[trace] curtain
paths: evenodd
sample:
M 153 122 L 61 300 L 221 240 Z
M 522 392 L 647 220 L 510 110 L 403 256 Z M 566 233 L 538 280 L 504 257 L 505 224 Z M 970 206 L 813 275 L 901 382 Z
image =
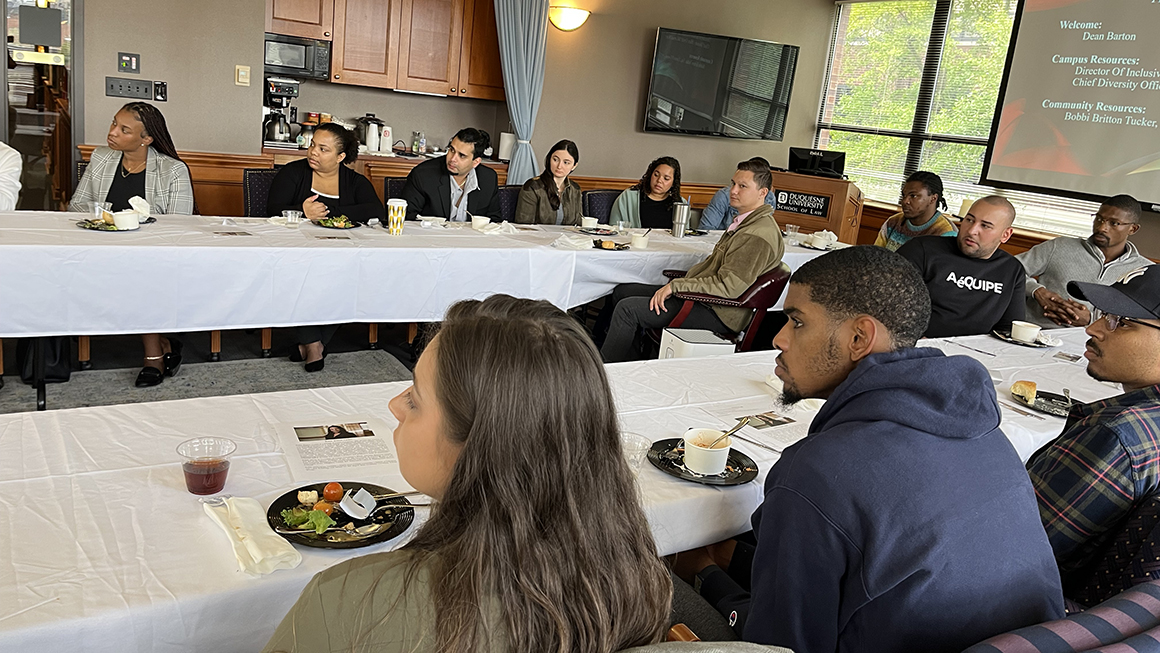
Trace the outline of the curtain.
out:
M 546 53 L 546 38 L 548 23 L 549 0 L 495 0 L 496 17 L 507 107 L 517 140 L 511 156 L 506 183 L 510 185 L 521 184 L 539 173 L 538 163 L 530 141 L 532 137 L 543 87 Z M 498 148 L 498 139 L 494 147 Z

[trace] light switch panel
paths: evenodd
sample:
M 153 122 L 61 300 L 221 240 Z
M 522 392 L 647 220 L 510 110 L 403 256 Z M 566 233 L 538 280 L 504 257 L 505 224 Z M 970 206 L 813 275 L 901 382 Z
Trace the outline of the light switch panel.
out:
M 235 68 L 235 84 L 241 86 L 250 86 L 250 66 L 236 65 Z

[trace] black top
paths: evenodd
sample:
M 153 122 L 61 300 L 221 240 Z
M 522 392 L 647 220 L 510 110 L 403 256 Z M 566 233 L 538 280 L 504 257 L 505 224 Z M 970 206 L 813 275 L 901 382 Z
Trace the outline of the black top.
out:
M 320 196 L 316 199 L 330 209 L 329 218 L 344 215 L 356 222 L 366 222 L 372 218 L 385 219 L 385 209 L 367 178 L 344 165 L 339 165 L 339 197 L 335 199 Z M 301 210 L 306 199 L 316 194 L 312 190 L 313 172 L 305 158 L 285 165 L 275 176 L 270 187 L 267 208 L 271 215 L 280 215 L 283 210 Z
M 961 254 L 956 237 L 927 236 L 911 239 L 896 252 L 917 265 L 931 295 L 932 315 L 925 337 L 940 337 L 985 334 L 996 328 L 1009 328 L 1012 321 L 1025 319 L 1025 272 L 1021 262 L 1000 248 L 988 259 L 974 259 Z
M 138 196 L 145 199 L 146 193 L 146 176 L 144 167 L 140 172 L 125 175 L 124 163 L 118 163 L 116 172 L 113 177 L 113 181 L 104 200 L 112 204 L 111 208 L 113 212 L 127 210 L 132 208 L 128 201 L 131 197 Z
M 671 229 L 673 222 L 672 212 L 673 202 L 672 198 L 668 197 L 660 201 L 652 200 L 645 191 L 639 191 L 640 203 L 640 220 L 642 228 Z
M 450 173 L 447 169 L 445 156 L 417 164 L 408 175 L 401 196 L 408 204 L 406 216 L 408 220 L 417 219 L 417 215 L 446 218 L 451 219 L 450 182 Z M 481 164 L 475 168 L 479 188 L 467 195 L 467 211 L 474 216 L 488 216 L 494 221 L 502 220 L 498 191 L 498 180 L 496 172 L 487 166 Z

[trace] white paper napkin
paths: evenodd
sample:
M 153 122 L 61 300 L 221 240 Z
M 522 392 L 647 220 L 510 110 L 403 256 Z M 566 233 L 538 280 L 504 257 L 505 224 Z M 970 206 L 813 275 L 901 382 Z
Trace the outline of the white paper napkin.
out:
M 514 225 L 504 220 L 502 223 L 490 223 L 478 230 L 485 234 L 517 234 L 518 232 Z
M 278 569 L 289 569 L 298 566 L 302 560 L 301 554 L 287 541 L 272 531 L 266 519 L 266 513 L 258 502 L 250 497 L 227 498 L 215 505 L 204 503 L 204 510 L 223 530 L 229 538 L 241 571 L 253 576 L 266 575 Z
M 807 411 L 817 411 L 821 409 L 826 400 L 815 398 L 803 399 L 794 406 Z M 774 373 L 770 373 L 765 379 L 765 383 L 776 391 L 779 395 L 783 391 L 784 383 Z
M 150 216 L 150 211 L 151 207 L 147 201 L 139 196 L 133 196 L 128 201 L 133 210 L 139 214 L 139 223 L 147 220 Z
M 563 234 L 556 239 L 552 244 L 552 246 L 560 249 L 579 250 L 593 249 L 593 241 L 592 237 Z

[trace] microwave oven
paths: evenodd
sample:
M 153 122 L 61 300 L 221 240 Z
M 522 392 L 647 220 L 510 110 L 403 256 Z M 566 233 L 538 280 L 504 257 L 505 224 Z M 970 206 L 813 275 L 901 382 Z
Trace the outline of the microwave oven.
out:
M 302 79 L 326 80 L 329 76 L 330 52 L 331 42 L 270 33 L 266 33 L 264 47 L 264 75 L 276 75 Z

